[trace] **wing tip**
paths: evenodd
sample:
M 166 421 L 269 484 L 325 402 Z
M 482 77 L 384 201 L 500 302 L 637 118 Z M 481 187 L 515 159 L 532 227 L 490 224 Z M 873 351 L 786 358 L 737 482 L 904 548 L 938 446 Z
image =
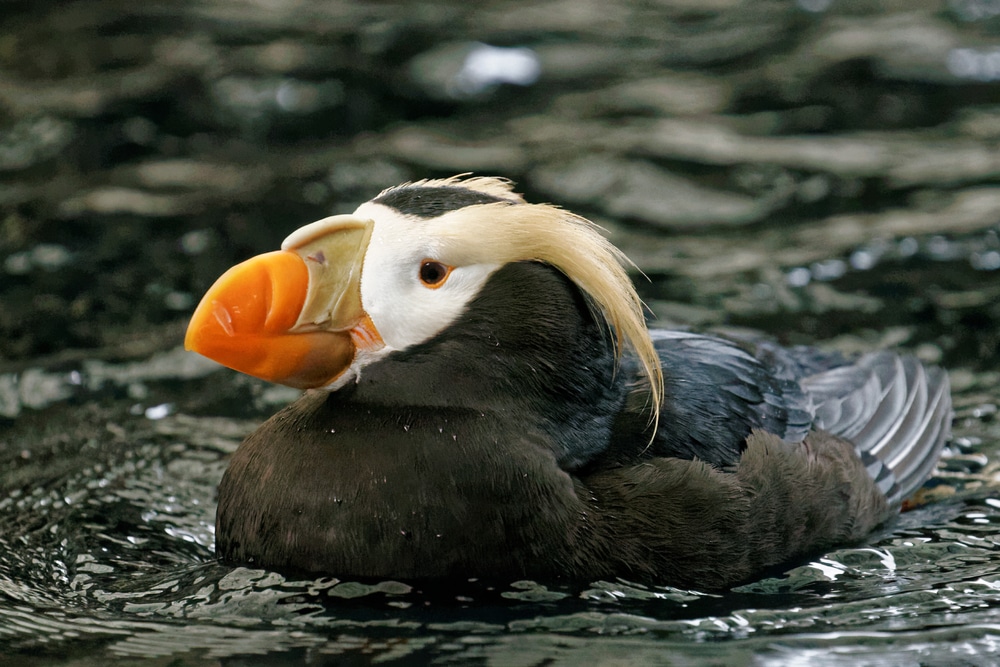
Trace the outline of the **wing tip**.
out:
M 897 506 L 918 490 L 933 473 L 944 445 L 950 436 L 952 409 L 949 375 L 940 366 L 926 365 L 914 356 L 884 350 L 865 354 L 847 367 L 836 368 L 827 379 L 824 372 L 807 380 L 823 394 L 816 413 L 836 418 L 834 423 L 822 424 L 825 429 L 854 443 L 873 481 L 890 503 Z M 845 380 L 844 393 L 836 391 L 832 385 Z

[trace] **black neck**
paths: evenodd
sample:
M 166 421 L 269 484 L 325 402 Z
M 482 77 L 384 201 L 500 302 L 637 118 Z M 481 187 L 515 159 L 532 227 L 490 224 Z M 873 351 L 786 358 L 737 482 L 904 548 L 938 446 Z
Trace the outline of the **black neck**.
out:
M 610 332 L 602 317 L 596 315 L 579 289 L 560 272 L 542 263 L 520 262 L 502 267 L 490 278 L 462 316 L 433 339 L 364 368 L 357 384 L 336 393 L 343 399 L 401 407 L 442 407 L 489 411 L 521 421 L 526 428 L 540 429 L 552 438 L 556 455 L 563 467 L 571 470 L 582 465 L 603 445 L 595 435 L 610 433 L 614 416 L 621 407 L 621 381 L 617 376 Z

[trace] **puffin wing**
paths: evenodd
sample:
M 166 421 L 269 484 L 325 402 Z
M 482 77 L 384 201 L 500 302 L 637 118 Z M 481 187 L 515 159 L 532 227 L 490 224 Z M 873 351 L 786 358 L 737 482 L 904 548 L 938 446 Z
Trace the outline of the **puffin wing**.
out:
M 885 351 L 870 353 L 852 361 L 839 355 L 806 347 L 784 348 L 764 339 L 731 339 L 685 332 L 655 330 L 650 332 L 664 370 L 664 397 L 656 439 L 646 448 L 644 443 L 632 446 L 632 460 L 659 456 L 702 461 L 719 468 L 738 464 L 752 430 L 764 431 L 790 443 L 802 442 L 811 430 L 822 430 L 852 443 L 868 473 L 891 504 L 898 504 L 917 490 L 932 472 L 949 433 L 951 406 L 948 376 L 942 368 L 924 366 L 918 359 Z M 648 387 L 637 381 L 626 403 L 625 412 L 632 415 L 632 427 L 647 407 Z M 629 460 L 620 436 L 610 448 L 619 463 Z M 642 441 L 632 433 L 632 442 Z
M 753 429 L 763 430 L 791 443 L 802 442 L 814 422 L 811 400 L 783 363 L 755 356 L 752 349 L 723 338 L 680 331 L 651 330 L 651 334 L 664 374 L 664 397 L 656 436 L 651 444 L 635 431 L 647 426 L 649 393 L 648 382 L 639 380 L 633 384 L 626 403 L 620 428 L 608 452 L 619 464 L 651 457 L 671 457 L 703 461 L 716 467 L 735 466 L 745 448 L 747 438 Z
M 883 351 L 864 355 L 854 363 L 829 370 L 803 379 L 802 386 L 811 395 L 816 407 L 816 426 L 853 443 L 869 473 L 891 504 L 897 504 L 915 492 L 933 470 L 949 433 L 951 406 L 948 376 L 941 368 L 926 368 L 915 358 Z

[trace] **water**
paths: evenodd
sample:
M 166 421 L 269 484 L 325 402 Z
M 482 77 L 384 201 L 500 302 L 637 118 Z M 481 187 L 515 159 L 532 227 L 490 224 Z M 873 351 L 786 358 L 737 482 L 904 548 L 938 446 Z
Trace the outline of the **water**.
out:
M 295 394 L 239 377 L 174 348 L 142 362 L 68 363 L 34 371 L 34 385 L 47 388 L 49 400 L 35 392 L 36 408 L 24 408 L 3 437 L 3 494 L 0 506 L 0 641 L 9 657 L 55 663 L 72 656 L 80 664 L 128 664 L 136 657 L 180 660 L 179 664 L 251 663 L 258 657 L 312 664 L 409 661 L 502 664 L 622 664 L 853 664 L 871 659 L 882 664 L 989 664 L 1000 640 L 1000 441 L 998 369 L 973 355 L 950 353 L 965 364 L 955 367 L 955 437 L 936 476 L 924 491 L 924 504 L 861 545 L 835 550 L 721 595 L 605 580 L 582 585 L 482 581 L 432 582 L 360 581 L 308 577 L 220 565 L 213 556 L 215 489 L 231 453 L 246 433 Z M 925 270 L 967 276 L 965 261 L 935 265 L 924 259 Z M 891 276 L 906 268 L 896 261 L 883 268 Z M 984 279 L 996 276 L 978 273 L 978 288 L 987 289 Z
M 862 2 L 450 3 L 395 5 L 358 1 L 135 3 L 83 0 L 72 4 L 9 2 L 0 23 L 0 540 L 0 653 L 4 665 L 180 665 L 429 663 L 440 664 L 990 665 L 1000 649 L 1000 166 L 1000 92 L 990 71 L 998 2 L 908 3 L 898 11 Z M 950 369 L 956 409 L 953 439 L 919 506 L 866 540 L 765 574 L 756 582 L 719 594 L 606 580 L 572 585 L 525 581 L 382 582 L 317 578 L 221 565 L 213 557 L 216 488 L 230 455 L 244 436 L 296 395 L 226 371 L 180 348 L 186 317 L 209 283 L 235 261 L 273 248 L 296 226 L 354 206 L 398 182 L 466 171 L 510 176 L 533 201 L 553 201 L 597 220 L 649 278 L 636 277 L 642 296 L 664 325 L 760 329 L 789 344 L 814 343 L 852 353 L 893 345 Z

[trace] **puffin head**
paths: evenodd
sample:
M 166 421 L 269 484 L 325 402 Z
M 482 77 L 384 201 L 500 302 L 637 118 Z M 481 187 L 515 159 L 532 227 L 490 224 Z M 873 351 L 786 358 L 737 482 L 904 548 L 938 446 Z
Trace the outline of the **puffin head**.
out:
M 627 274 L 628 259 L 599 233 L 597 225 L 552 205 L 527 203 L 505 179 L 455 177 L 404 184 L 386 190 L 350 214 L 329 217 L 299 228 L 285 239 L 280 250 L 251 258 L 225 272 L 201 299 L 187 330 L 184 346 L 228 367 L 265 380 L 300 388 L 323 388 L 332 391 L 359 377 L 363 368 L 393 352 L 424 343 L 457 321 L 493 273 L 508 263 L 523 261 L 543 262 L 562 272 L 578 287 L 613 332 L 618 356 L 629 346 L 645 370 L 653 388 L 652 410 L 655 414 L 663 381 L 658 358 L 645 326 L 641 302 Z

